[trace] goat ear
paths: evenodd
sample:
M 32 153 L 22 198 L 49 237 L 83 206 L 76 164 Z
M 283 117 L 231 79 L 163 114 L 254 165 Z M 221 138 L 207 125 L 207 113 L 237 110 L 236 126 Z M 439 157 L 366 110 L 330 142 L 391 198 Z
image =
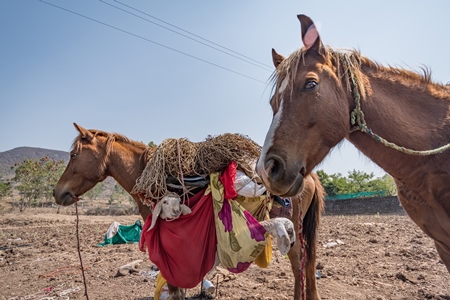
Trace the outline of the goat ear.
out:
M 181 213 L 183 215 L 190 214 L 192 211 L 187 205 L 183 204 L 180 205 Z
M 277 238 L 277 244 L 278 248 L 282 255 L 286 255 L 289 252 L 291 243 L 289 237 L 289 236 L 284 226 L 280 226 L 277 230 L 278 237 Z
M 296 239 L 296 232 L 294 226 L 294 224 L 288 219 L 286 219 L 284 226 L 285 229 L 287 233 L 287 236 L 290 241 L 291 247 L 294 242 L 295 244 Z
M 152 217 L 151 225 L 148 230 L 148 231 L 152 229 L 155 225 L 158 218 L 161 213 L 162 209 L 162 202 L 160 201 L 158 201 L 155 206 L 153 210 Z

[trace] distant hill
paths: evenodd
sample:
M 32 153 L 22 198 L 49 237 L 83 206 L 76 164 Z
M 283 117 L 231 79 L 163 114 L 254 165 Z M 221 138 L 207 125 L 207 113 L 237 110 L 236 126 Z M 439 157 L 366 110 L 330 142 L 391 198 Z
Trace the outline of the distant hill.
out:
M 13 178 L 15 174 L 13 169 L 10 168 L 16 164 L 14 163 L 21 163 L 24 159 L 28 159 L 41 158 L 47 156 L 52 159 L 57 160 L 65 159 L 66 165 L 69 161 L 70 157 L 70 153 L 63 151 L 47 149 L 32 147 L 19 147 L 4 152 L 0 152 L 0 180 L 9 179 Z M 109 196 L 113 193 L 116 182 L 113 177 L 108 177 L 104 182 L 104 190 L 100 198 L 105 199 L 109 199 Z
M 68 152 L 56 150 L 47 149 L 31 147 L 19 147 L 4 152 L 0 152 L 0 178 L 10 178 L 14 176 L 14 171 L 10 168 L 17 163 L 21 163 L 24 159 L 28 159 L 41 158 L 47 156 L 52 159 L 57 160 L 64 160 L 68 163 L 70 156 Z

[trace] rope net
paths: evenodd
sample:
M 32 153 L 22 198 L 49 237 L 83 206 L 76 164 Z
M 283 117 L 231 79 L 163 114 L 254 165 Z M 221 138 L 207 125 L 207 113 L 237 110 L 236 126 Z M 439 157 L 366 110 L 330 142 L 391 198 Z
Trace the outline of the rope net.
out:
M 214 172 L 219 172 L 225 168 L 234 160 L 238 167 L 249 174 L 253 174 L 252 163 L 256 162 L 261 150 L 260 146 L 248 137 L 240 134 L 225 133 L 217 136 L 209 136 L 203 141 L 195 143 L 185 138 L 176 139 L 170 138 L 165 140 L 153 151 L 149 151 L 147 158 L 147 164 L 142 174 L 137 180 L 132 192 L 140 195 L 144 203 L 151 206 L 151 201 L 158 201 L 168 192 L 166 184 L 166 178 L 171 175 L 182 182 L 184 177 L 201 176 L 205 177 Z

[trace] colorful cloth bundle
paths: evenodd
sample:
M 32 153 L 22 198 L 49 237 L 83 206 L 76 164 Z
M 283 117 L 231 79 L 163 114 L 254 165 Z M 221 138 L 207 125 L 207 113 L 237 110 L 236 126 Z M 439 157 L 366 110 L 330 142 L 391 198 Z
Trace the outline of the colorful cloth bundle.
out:
M 249 199 L 238 195 L 234 188 L 234 181 L 236 174 L 236 163 L 232 162 L 227 168 L 220 173 L 214 173 L 210 175 L 210 185 L 203 191 L 190 198 L 185 202 L 192 210 L 190 214 L 181 216 L 177 219 L 170 222 L 159 219 L 153 229 L 148 230 L 151 224 L 152 214 L 148 217 L 144 225 L 139 247 L 143 251 L 148 251 L 150 260 L 157 265 L 163 277 L 173 285 L 183 288 L 194 288 L 214 266 L 216 254 L 217 253 L 222 265 L 232 272 L 238 273 L 247 269 L 254 260 L 260 267 L 267 267 L 271 259 L 271 244 L 265 229 L 258 222 L 269 218 L 269 213 L 272 203 L 268 196 L 261 196 Z

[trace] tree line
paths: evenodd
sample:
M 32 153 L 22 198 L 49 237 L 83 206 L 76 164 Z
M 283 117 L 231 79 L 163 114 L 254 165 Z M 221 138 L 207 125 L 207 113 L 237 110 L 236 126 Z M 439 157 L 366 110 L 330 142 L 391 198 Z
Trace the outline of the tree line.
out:
M 46 157 L 30 159 L 27 158 L 11 167 L 14 171 L 14 178 L 7 180 L 0 180 L 0 201 L 9 198 L 13 200 L 13 205 L 19 208 L 22 213 L 27 207 L 35 207 L 43 205 L 47 203 L 54 203 L 53 194 L 54 187 L 66 168 L 66 164 L 64 160 L 57 160 L 44 156 Z M 135 202 L 128 193 L 115 181 L 113 191 L 109 196 L 108 205 L 120 204 L 126 201 L 133 203 Z M 100 182 L 83 195 L 81 199 L 90 200 L 97 199 L 106 189 L 104 182 Z
M 395 195 L 397 194 L 395 183 L 392 177 L 388 173 L 381 177 L 375 178 L 374 173 L 367 173 L 355 170 L 349 171 L 347 176 L 344 176 L 340 173 L 333 174 L 329 175 L 322 170 L 317 170 L 317 174 L 328 196 L 344 195 L 368 192 L 378 192 L 386 196 Z
M 64 160 L 55 160 L 47 157 L 36 159 L 25 159 L 20 163 L 15 164 L 13 167 L 15 174 L 13 178 L 7 181 L 4 180 L 0 181 L 0 199 L 12 198 L 15 206 L 18 206 L 20 211 L 24 211 L 28 207 L 38 206 L 41 204 L 54 202 L 52 194 L 54 187 L 64 171 L 66 165 Z M 387 174 L 380 178 L 375 178 L 373 173 L 368 174 L 362 171 L 352 170 L 346 177 L 340 173 L 332 174 L 328 174 L 321 169 L 316 172 L 328 196 L 360 193 L 363 192 L 383 192 L 384 195 L 396 195 L 396 188 L 393 178 Z M 113 190 L 109 196 L 108 205 L 119 204 L 126 202 L 134 203 L 134 201 L 128 193 L 115 181 Z M 102 195 L 106 189 L 105 183 L 101 182 L 84 194 L 81 198 L 93 200 L 96 199 Z

